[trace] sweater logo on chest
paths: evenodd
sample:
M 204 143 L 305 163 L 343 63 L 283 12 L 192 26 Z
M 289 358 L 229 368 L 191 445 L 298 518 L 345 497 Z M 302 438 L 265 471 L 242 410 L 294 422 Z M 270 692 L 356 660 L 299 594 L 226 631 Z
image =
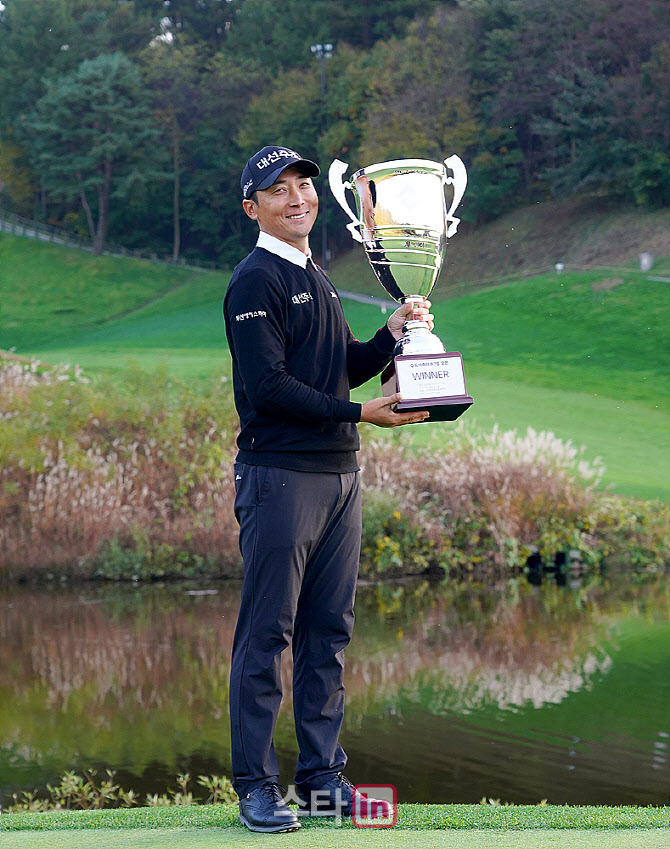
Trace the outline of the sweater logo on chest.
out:
M 292 296 L 292 302 L 297 305 L 306 303 L 313 300 L 313 295 L 309 292 L 302 292 Z

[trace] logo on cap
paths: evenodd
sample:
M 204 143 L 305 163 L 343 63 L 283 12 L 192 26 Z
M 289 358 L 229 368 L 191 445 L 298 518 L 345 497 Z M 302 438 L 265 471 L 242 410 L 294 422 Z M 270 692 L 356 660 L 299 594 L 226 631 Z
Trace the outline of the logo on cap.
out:
M 249 198 L 255 191 L 269 188 L 284 170 L 293 164 L 301 164 L 305 169 L 305 176 L 319 176 L 320 168 L 314 162 L 304 159 L 296 152 L 288 148 L 276 146 L 266 146 L 249 159 L 242 174 L 241 183 L 242 192 L 245 199 Z
M 282 157 L 284 158 L 301 160 L 301 158 L 297 153 L 288 149 L 278 148 L 260 159 L 256 164 L 256 168 L 263 169 L 274 163 L 281 161 Z

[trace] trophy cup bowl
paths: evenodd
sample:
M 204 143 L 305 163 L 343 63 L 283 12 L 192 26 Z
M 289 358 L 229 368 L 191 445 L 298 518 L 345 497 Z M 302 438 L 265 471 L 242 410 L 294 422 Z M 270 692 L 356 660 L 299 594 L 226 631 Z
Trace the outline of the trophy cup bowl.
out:
M 329 183 L 334 196 L 351 220 L 347 226 L 353 238 L 363 244 L 367 257 L 378 280 L 389 295 L 397 301 L 418 303 L 426 299 L 432 290 L 442 267 L 448 239 L 455 234 L 460 220 L 453 215 L 468 185 L 466 169 L 460 158 L 454 154 L 442 163 L 418 159 L 395 160 L 372 165 L 355 172 L 349 182 L 342 180 L 349 166 L 336 158 L 329 168 Z M 423 321 L 413 319 L 406 322 L 403 338 L 396 344 L 393 360 L 381 375 L 384 396 L 400 392 L 402 397 L 396 408 L 400 412 L 430 410 L 430 420 L 455 420 L 474 402 L 466 390 L 461 354 L 457 352 L 447 353 L 444 346 Z M 356 205 L 355 213 L 347 203 L 346 190 L 353 191 Z M 447 211 L 445 186 L 453 186 L 450 207 Z

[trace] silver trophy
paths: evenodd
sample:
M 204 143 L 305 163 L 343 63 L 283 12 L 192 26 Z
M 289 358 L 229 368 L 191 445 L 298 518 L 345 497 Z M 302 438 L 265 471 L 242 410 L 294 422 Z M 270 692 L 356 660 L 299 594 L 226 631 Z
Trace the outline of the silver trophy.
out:
M 369 261 L 381 285 L 397 301 L 419 303 L 429 296 L 441 270 L 448 239 L 456 233 L 460 219 L 453 216 L 467 186 L 467 172 L 461 159 L 453 154 L 442 163 L 417 159 L 396 160 L 375 164 L 357 171 L 348 182 L 342 179 L 349 166 L 336 158 L 329 168 L 329 183 L 334 196 L 351 220 L 347 226 L 355 240 L 363 243 Z M 396 346 L 393 361 L 382 374 L 383 394 L 389 395 L 399 391 L 403 397 L 397 406 L 398 411 L 430 410 L 430 420 L 455 420 L 474 402 L 466 390 L 461 354 L 457 352 L 448 353 L 440 340 L 422 320 L 412 319 L 406 323 L 403 337 Z M 357 212 L 353 212 L 346 200 L 347 188 L 354 194 Z M 451 187 L 451 203 L 447 212 L 445 187 Z

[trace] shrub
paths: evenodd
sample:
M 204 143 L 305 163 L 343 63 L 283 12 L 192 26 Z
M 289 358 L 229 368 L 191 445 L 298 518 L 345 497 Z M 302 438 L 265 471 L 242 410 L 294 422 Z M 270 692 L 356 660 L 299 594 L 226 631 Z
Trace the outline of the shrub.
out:
M 670 546 L 670 512 L 666 505 L 650 505 L 606 495 L 595 488 L 603 471 L 601 462 L 586 463 L 582 451 L 546 432 L 538 433 L 530 429 L 521 437 L 515 432 L 474 433 L 459 425 L 440 447 L 418 448 L 411 443 L 411 434 L 401 433 L 367 443 L 361 456 L 366 496 L 373 506 L 365 515 L 375 517 L 373 527 L 364 533 L 363 551 L 372 571 L 384 571 L 384 558 L 373 548 L 387 537 L 398 544 L 385 559 L 412 555 L 415 550 L 420 560 L 431 559 L 449 571 L 479 576 L 508 573 L 520 569 L 531 552 L 536 549 L 547 563 L 557 551 L 572 551 L 585 565 L 600 563 L 606 556 L 612 562 L 628 562 L 637 567 L 653 565 L 658 569 L 668 562 Z M 396 537 L 387 532 L 392 514 L 402 530 Z
M 401 575 L 423 573 L 431 564 L 434 557 L 434 543 L 425 537 L 422 527 L 404 513 L 401 499 L 395 495 L 375 488 L 367 489 L 363 502 L 363 528 L 361 544 L 361 561 L 360 574 L 364 576 L 377 576 L 392 577 Z
M 235 432 L 235 420 L 229 387 L 221 383 L 194 388 L 174 383 L 163 374 L 150 375 L 131 370 L 125 373 L 121 384 L 109 378 L 90 382 L 75 370 L 40 370 L 37 364 L 0 361 L 0 416 L 3 420 L 0 443 L 0 568 L 8 576 L 58 572 L 84 577 L 144 577 L 199 573 L 206 563 L 220 572 L 238 569 L 237 530 L 232 510 L 233 490 L 229 482 Z
M 64 773 L 56 786 L 47 785 L 45 791 L 38 795 L 38 791 L 23 792 L 20 798 L 14 793 L 14 803 L 7 808 L 7 812 L 43 812 L 55 810 L 96 809 L 139 806 L 140 795 L 133 790 L 125 791 L 115 781 L 115 772 L 110 770 L 105 771 L 107 778 L 99 780 L 97 770 L 86 770 L 81 774 L 71 771 Z M 166 794 L 147 794 L 145 807 L 161 807 L 198 804 L 232 804 L 238 800 L 230 779 L 224 776 L 198 776 L 198 784 L 209 793 L 205 799 L 197 798 L 188 788 L 191 778 L 190 774 L 179 774 L 176 780 L 179 789 L 170 789 Z

